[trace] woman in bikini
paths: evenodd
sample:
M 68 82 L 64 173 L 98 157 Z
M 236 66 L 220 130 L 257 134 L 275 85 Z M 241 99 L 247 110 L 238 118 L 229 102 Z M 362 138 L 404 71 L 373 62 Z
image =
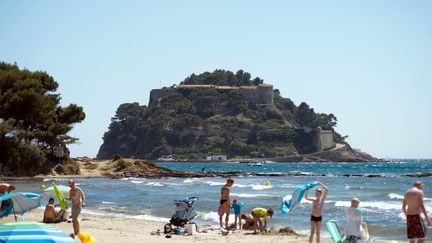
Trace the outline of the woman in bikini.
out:
M 316 189 L 316 196 L 317 197 L 313 198 L 308 197 L 308 189 L 305 193 L 305 199 L 311 201 L 312 201 L 311 224 L 311 231 L 309 239 L 309 243 L 312 243 L 315 232 L 316 234 L 316 242 L 319 243 L 320 241 L 320 233 L 322 217 L 322 213 L 325 201 L 327 197 L 328 193 L 328 188 L 320 182 L 318 180 L 316 183 L 321 186 L 320 187 Z

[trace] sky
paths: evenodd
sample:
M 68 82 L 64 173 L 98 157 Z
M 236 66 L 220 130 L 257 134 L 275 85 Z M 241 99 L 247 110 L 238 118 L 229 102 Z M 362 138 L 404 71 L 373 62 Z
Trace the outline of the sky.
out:
M 291 98 L 297 105 L 305 101 L 319 113 L 334 113 L 338 120 L 337 131 L 343 135 L 348 135 L 351 146 L 381 158 L 432 158 L 432 1 L 367 0 L 363 1 L 234 1 L 227 0 L 211 1 L 112 1 L 2 0 L 0 4 L 0 61 L 16 63 L 22 68 L 47 71 L 58 83 L 63 105 L 75 103 L 83 107 L 87 117 L 82 123 L 76 124 L 70 135 L 80 138 L 79 144 L 70 146 L 72 156 L 96 156 L 103 137 L 118 106 L 123 103 L 136 102 L 147 105 L 150 90 L 178 83 L 191 74 L 222 69 L 235 71 L 242 69 L 263 79 L 281 91 L 282 96 Z

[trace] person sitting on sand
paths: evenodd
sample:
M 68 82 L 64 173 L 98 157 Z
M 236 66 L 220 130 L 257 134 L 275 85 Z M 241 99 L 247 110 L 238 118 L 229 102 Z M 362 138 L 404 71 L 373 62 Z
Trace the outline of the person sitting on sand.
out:
M 359 208 L 360 200 L 357 198 L 353 198 L 351 201 L 351 207 L 349 207 L 346 211 L 347 226 L 346 227 L 346 237 L 344 241 L 344 243 L 357 243 L 361 238 L 362 233 L 364 229 L 363 229 L 362 225 L 364 225 L 363 222 L 363 211 Z
M 311 215 L 311 230 L 309 239 L 309 243 L 312 243 L 315 232 L 316 234 L 316 242 L 319 243 L 320 241 L 320 231 L 321 227 L 322 215 L 324 204 L 328 194 L 328 188 L 320 182 L 318 180 L 316 183 L 321 187 L 316 189 L 316 196 L 317 197 L 313 198 L 308 197 L 308 193 L 309 189 L 305 191 L 305 199 L 311 201 L 313 203 Z
M 257 207 L 259 208 L 254 208 L 251 213 L 254 221 L 254 234 L 258 233 L 257 232 L 257 228 L 259 227 L 261 233 L 262 232 L 265 230 L 267 233 L 267 220 L 270 216 L 271 218 L 273 214 L 274 213 L 272 209 L 269 209 L 267 210 L 263 208 L 261 208 Z M 261 219 L 264 219 L 264 225 L 263 223 Z
M 239 229 L 242 229 L 241 223 L 241 219 L 243 203 L 240 202 L 239 203 L 237 198 L 235 198 L 231 207 L 232 208 L 234 209 L 235 219 L 234 225 L 237 230 L 237 222 L 238 220 Z
M 241 220 L 245 220 L 245 224 L 243 224 L 242 229 L 245 230 L 252 230 L 254 229 L 254 225 L 255 225 L 253 217 L 249 216 L 251 215 L 245 214 L 241 214 L 240 218 Z
M 234 184 L 234 180 L 230 178 L 228 178 L 226 183 L 227 184 L 223 186 L 221 190 L 221 196 L 219 210 L 219 221 L 221 229 L 223 227 L 222 222 L 223 215 L 225 214 L 225 223 L 226 229 L 228 229 L 228 225 L 230 210 L 230 187 Z
M 417 242 L 421 243 L 426 241 L 426 229 L 423 220 L 419 214 L 423 213 L 428 225 L 430 226 L 431 222 L 428 216 L 424 203 L 423 183 L 419 181 L 414 183 L 414 187 L 407 191 L 404 197 L 402 208 L 404 215 L 405 213 L 407 224 L 407 237 L 410 243 L 414 243 L 417 238 Z
M 64 216 L 63 218 L 65 212 L 62 210 L 61 209 L 57 210 L 58 205 L 54 205 L 54 198 L 49 198 L 48 205 L 47 203 L 44 213 L 43 223 L 57 223 L 63 221 L 64 221 Z

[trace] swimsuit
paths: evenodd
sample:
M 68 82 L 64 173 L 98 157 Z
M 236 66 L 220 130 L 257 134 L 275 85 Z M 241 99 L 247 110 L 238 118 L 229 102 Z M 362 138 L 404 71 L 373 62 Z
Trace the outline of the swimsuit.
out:
M 220 200 L 220 205 L 222 205 L 229 200 Z
M 322 216 L 317 217 L 312 215 L 311 216 L 311 221 L 317 222 L 321 222 L 322 220 Z
M 77 219 L 79 215 L 81 212 L 81 204 L 74 204 L 73 203 L 72 208 L 71 212 L 72 216 L 73 219 Z
M 408 239 L 425 239 L 426 237 L 426 229 L 423 220 L 420 216 L 419 214 L 415 215 L 407 215 L 407 235 Z

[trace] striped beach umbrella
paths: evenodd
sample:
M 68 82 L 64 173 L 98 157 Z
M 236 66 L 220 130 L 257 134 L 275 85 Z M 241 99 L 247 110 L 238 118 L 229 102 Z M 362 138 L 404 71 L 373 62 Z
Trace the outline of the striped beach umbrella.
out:
M 70 237 L 65 233 L 57 228 L 53 226 L 41 223 L 33 222 L 18 222 L 14 223 L 0 224 L 0 243 L 6 242 L 11 243 L 78 243 Z

